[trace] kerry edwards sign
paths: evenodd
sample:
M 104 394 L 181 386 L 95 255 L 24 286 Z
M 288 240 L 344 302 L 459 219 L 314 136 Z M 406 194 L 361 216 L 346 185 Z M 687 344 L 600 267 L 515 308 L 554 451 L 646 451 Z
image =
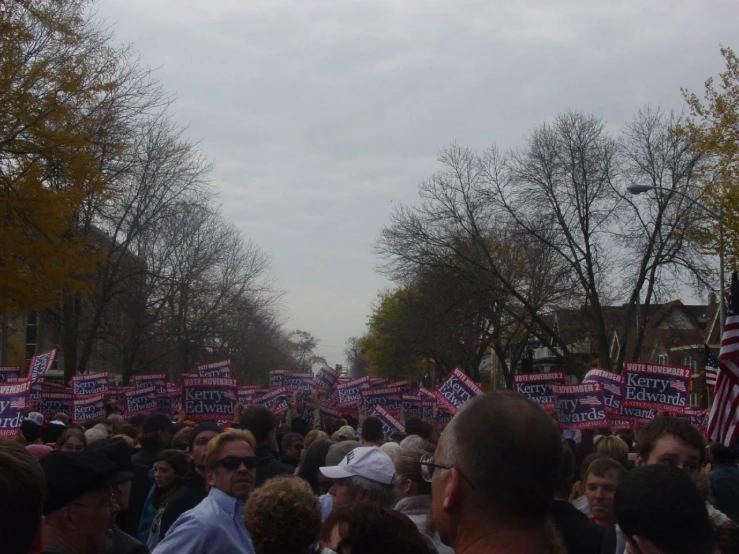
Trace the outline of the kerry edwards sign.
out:
M 185 412 L 186 418 L 198 421 L 209 421 L 228 420 L 232 419 L 237 398 L 237 380 L 232 378 L 216 377 L 201 377 L 199 378 L 182 380 L 182 406 Z
M 96 394 L 102 394 L 107 395 L 109 392 L 108 377 L 108 373 L 90 373 L 92 374 L 77 375 L 72 378 L 72 388 L 74 396 L 82 396 Z
M 692 373 L 691 368 L 631 362 L 627 362 L 625 366 L 623 392 L 621 401 L 622 407 L 643 410 L 655 410 L 666 411 L 677 414 L 681 414 L 686 410 L 689 384 Z M 622 408 L 622 415 L 628 415 Z
M 479 385 L 470 378 L 459 368 L 455 368 L 439 386 L 434 393 L 437 400 L 451 415 L 455 414 L 462 405 L 473 397 L 483 394 L 483 392 Z
M 607 418 L 602 385 L 598 383 L 586 383 L 578 385 L 563 385 L 553 384 L 552 388 L 555 398 L 555 405 L 557 418 L 563 430 L 574 429 L 587 429 L 601 427 L 607 425 Z
M 30 378 L 17 383 L 8 383 L 0 385 L 0 436 L 4 436 L 11 437 L 16 435 L 21 425 L 23 413 L 28 407 L 28 400 L 31 384 Z
M 552 373 L 528 374 L 518 374 L 513 376 L 514 391 L 527 397 L 541 406 L 541 407 L 552 414 L 555 410 L 555 400 L 551 385 L 558 384 L 562 385 L 565 384 L 565 376 L 563 372 L 550 372 Z

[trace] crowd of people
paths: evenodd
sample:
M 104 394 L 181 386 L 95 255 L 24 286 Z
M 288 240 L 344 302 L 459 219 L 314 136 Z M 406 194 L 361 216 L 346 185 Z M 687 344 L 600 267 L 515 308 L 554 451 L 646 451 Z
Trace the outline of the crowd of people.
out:
M 83 427 L 72 425 L 63 413 L 47 419 L 35 411 L 26 415 L 17 438 L 0 440 L 0 551 L 7 554 L 203 554 L 207 553 L 262 554 L 469 554 L 503 552 L 569 554 L 726 554 L 739 552 L 739 471 L 734 450 L 707 442 L 699 431 L 684 419 L 663 415 L 632 431 L 613 434 L 607 429 L 562 434 L 551 417 L 533 402 L 515 393 L 497 392 L 477 396 L 465 404 L 441 433 L 434 422 L 412 417 L 403 420 L 406 434 L 387 437 L 377 417 L 323 418 L 311 428 L 298 419 L 284 421 L 267 406 L 253 405 L 236 413 L 233 426 L 224 429 L 213 423 L 176 422 L 160 412 L 126 420 L 117 413 Z

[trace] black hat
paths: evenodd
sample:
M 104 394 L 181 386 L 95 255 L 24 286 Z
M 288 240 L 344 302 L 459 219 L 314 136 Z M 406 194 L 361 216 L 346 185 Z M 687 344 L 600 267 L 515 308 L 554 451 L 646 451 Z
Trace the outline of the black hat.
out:
M 191 435 L 190 444 L 190 451 L 192 451 L 194 446 L 194 442 L 198 434 L 208 431 L 212 431 L 218 434 L 222 433 L 223 431 L 218 425 L 212 422 L 203 422 L 194 427 Z
M 112 486 L 132 479 L 134 474 L 119 471 L 117 465 L 105 456 L 99 453 L 83 451 L 81 452 L 54 452 L 42 458 L 40 463 L 45 473 L 47 484 L 47 493 L 44 508 L 44 514 L 51 513 L 67 505 L 86 492 Z
M 161 431 L 173 430 L 174 425 L 170 418 L 166 414 L 160 413 L 152 413 L 147 415 L 142 424 L 141 429 L 142 433 L 151 433 Z
M 86 450 L 90 452 L 96 452 L 103 455 L 111 461 L 117 466 L 119 472 L 134 472 L 135 468 L 131 458 L 135 451 L 129 447 L 125 440 L 118 438 L 113 439 L 107 439 L 95 441 L 88 446 Z

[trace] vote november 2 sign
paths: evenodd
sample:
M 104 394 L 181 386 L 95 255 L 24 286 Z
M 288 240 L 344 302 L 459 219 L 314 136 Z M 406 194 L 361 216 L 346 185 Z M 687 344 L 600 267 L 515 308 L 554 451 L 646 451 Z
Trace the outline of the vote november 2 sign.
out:
M 15 383 L 9 383 L 0 385 L 0 436 L 15 436 L 21 424 L 23 413 L 27 406 L 31 383 L 30 378 L 23 381 Z
M 563 385 L 553 384 L 552 388 L 555 398 L 556 415 L 562 430 L 568 430 L 586 429 L 607 426 L 607 417 L 602 385 L 598 383 L 587 383 L 576 385 Z
M 609 415 L 614 416 L 618 416 L 620 412 L 622 392 L 623 376 L 619 374 L 600 368 L 595 368 L 588 371 L 583 379 L 583 384 L 588 383 L 598 383 L 602 385 L 606 410 Z
M 95 394 L 103 394 L 107 395 L 109 392 L 108 373 L 90 373 L 92 374 L 79 375 L 72 377 L 72 391 L 75 396 L 81 396 Z
M 42 414 L 48 416 L 52 416 L 58 413 L 62 413 L 72 417 L 73 396 L 72 392 L 68 390 L 42 390 L 40 403 L 38 411 Z
M 435 397 L 441 406 L 450 414 L 455 414 L 461 406 L 473 397 L 483 394 L 482 389 L 459 368 L 455 368 L 439 386 L 434 392 Z
M 89 395 L 81 397 L 74 397 L 72 407 L 72 419 L 74 423 L 79 423 L 90 420 L 105 417 L 106 413 L 105 404 L 105 394 L 97 394 L 95 395 Z
M 631 408 L 641 410 L 652 410 L 665 411 L 677 414 L 683 414 L 687 405 L 687 398 L 692 372 L 691 368 L 631 362 L 625 363 L 623 391 L 621 402 L 623 416 L 624 409 Z
M 198 421 L 204 421 L 233 420 L 234 406 L 237 402 L 237 380 L 233 378 L 215 377 L 201 377 L 197 378 L 182 379 L 182 406 L 185 412 L 186 418 Z
M 202 364 L 197 366 L 197 371 L 200 377 L 216 376 L 217 377 L 232 377 L 231 366 L 231 359 L 221 361 L 208 364 Z
M 155 386 L 140 388 L 135 388 L 131 387 L 124 391 L 123 396 L 123 407 L 128 418 L 138 415 L 142 415 L 152 413 L 158 410 L 157 392 Z
M 518 374 L 513 376 L 514 391 L 527 397 L 538 404 L 549 413 L 554 413 L 556 408 L 554 394 L 551 387 L 556 384 L 561 385 L 565 384 L 565 376 L 563 372 L 549 372 L 551 373 L 527 374 Z

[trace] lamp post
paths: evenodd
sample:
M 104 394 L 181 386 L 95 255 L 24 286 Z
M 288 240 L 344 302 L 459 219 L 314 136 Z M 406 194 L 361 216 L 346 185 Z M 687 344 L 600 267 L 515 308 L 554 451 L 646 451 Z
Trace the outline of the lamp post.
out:
M 720 325 L 722 330 L 725 322 L 725 311 L 724 294 L 725 288 L 724 265 L 724 234 L 723 225 L 722 208 L 721 206 L 718 213 L 708 208 L 701 203 L 691 198 L 681 191 L 674 189 L 667 189 L 663 187 L 644 185 L 633 185 L 626 188 L 627 191 L 633 195 L 637 195 L 654 190 L 663 190 L 677 194 L 693 202 L 706 213 L 717 220 L 719 227 L 719 254 L 720 288 L 719 301 Z

